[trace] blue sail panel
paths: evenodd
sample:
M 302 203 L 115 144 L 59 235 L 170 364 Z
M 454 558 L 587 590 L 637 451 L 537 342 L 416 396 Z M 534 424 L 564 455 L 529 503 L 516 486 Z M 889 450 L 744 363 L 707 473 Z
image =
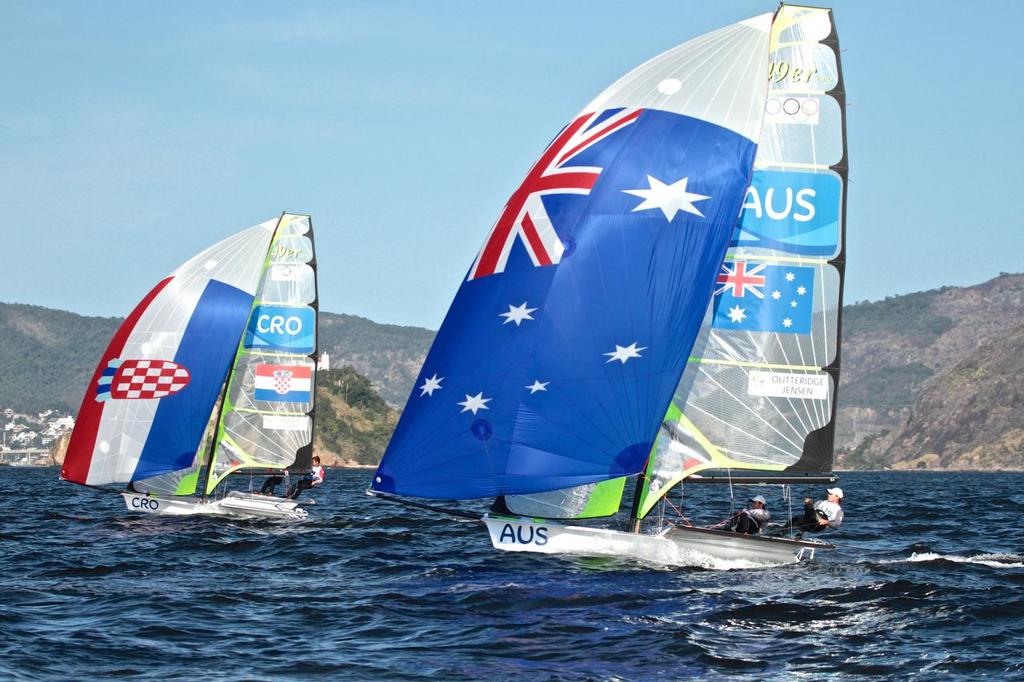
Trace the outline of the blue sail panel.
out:
M 429 498 L 463 499 L 554 490 L 632 474 L 641 471 L 704 316 L 749 183 L 756 144 L 734 131 L 690 116 L 652 109 L 604 109 L 578 117 L 555 139 L 510 200 L 459 290 L 439 331 L 371 486 L 375 490 Z
M 139 480 L 186 468 L 191 465 L 224 381 L 253 299 L 252 294 L 216 280 L 209 280 L 183 333 L 174 361 L 190 372 L 189 388 L 163 398 L 158 403 L 149 432 L 131 480 Z

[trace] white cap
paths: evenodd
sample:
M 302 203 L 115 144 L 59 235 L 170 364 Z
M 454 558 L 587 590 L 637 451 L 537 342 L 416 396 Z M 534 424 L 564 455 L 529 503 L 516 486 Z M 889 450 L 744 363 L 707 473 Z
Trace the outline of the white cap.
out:
M 843 491 L 839 486 L 834 488 L 829 488 L 826 492 L 831 495 L 835 495 L 841 499 L 844 497 Z
M 754 502 L 758 502 L 766 505 L 766 500 L 763 496 L 759 495 L 756 496 L 749 499 L 751 500 L 748 501 Z

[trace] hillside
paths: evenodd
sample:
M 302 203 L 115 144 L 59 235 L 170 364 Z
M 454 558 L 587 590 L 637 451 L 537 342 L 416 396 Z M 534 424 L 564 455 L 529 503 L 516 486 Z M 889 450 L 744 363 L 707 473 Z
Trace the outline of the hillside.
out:
M 1024 468 L 1024 415 L 1016 388 L 1024 352 L 1020 329 L 1024 322 L 1024 275 L 1004 274 L 987 282 L 967 288 L 948 287 L 844 308 L 843 380 L 840 387 L 837 444 L 841 449 L 838 465 L 853 468 Z
M 96 363 L 109 342 L 119 323 L 117 318 L 87 317 L 68 312 L 29 305 L 0 303 L 0 377 L 0 406 L 14 408 L 16 412 L 33 413 L 52 408 L 73 414 L 77 413 L 85 387 L 92 375 Z
M 329 353 L 331 366 L 351 366 L 370 379 L 383 397 L 391 406 L 403 406 L 434 336 L 433 331 L 417 327 L 382 324 L 357 316 L 345 314 L 322 313 L 320 323 L 321 349 Z
M 315 429 L 314 453 L 320 456 L 326 465 L 374 465 L 380 460 L 398 418 L 398 411 L 387 404 L 375 390 L 369 380 L 350 367 L 317 372 L 317 409 Z
M 973 287 L 949 287 L 847 306 L 843 313 L 843 372 L 839 393 L 837 428 L 838 466 L 850 468 L 1024 468 L 1024 413 L 1015 384 L 1024 352 L 1020 329 L 1024 322 L 1024 274 L 1005 274 Z M 384 427 L 384 409 L 404 404 L 434 333 L 422 328 L 378 324 L 357 316 L 323 313 L 321 324 L 321 348 L 330 354 L 332 367 L 349 365 L 366 377 L 387 404 L 373 402 L 363 385 L 351 376 L 329 374 L 334 386 L 356 403 L 333 396 L 324 399 L 323 448 L 353 461 L 382 449 L 390 431 Z M 30 413 L 51 407 L 74 413 L 97 358 L 119 322 L 113 318 L 85 317 L 35 306 L 0 304 L 0 406 Z M 334 410 L 340 424 L 333 426 L 327 406 Z M 355 444 L 345 450 L 345 433 Z
M 906 422 L 867 441 L 857 451 L 852 463 L 864 466 L 878 465 L 901 469 L 1024 469 L 1024 389 L 1019 381 L 1024 372 L 1024 324 L 1018 324 L 996 340 L 986 342 L 948 370 L 938 373 L 922 387 Z
M 98 360 L 120 322 L 117 318 L 92 317 L 30 305 L 0 303 L 0 403 L 0 407 L 12 407 L 18 412 L 34 413 L 51 408 L 74 414 L 78 410 L 83 393 Z M 395 406 L 403 405 L 434 333 L 423 328 L 379 324 L 354 315 L 322 313 L 320 327 L 322 351 L 329 353 L 332 367 L 350 365 L 370 379 L 386 401 Z

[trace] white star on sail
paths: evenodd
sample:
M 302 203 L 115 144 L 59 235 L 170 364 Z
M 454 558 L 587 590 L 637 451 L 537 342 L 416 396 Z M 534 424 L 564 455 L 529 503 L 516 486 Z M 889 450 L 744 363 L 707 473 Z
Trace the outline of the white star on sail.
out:
M 785 275 L 785 280 L 788 282 L 793 282 L 795 278 L 795 276 L 793 272 L 787 272 Z
M 460 413 L 463 413 L 467 411 L 472 411 L 474 417 L 479 409 L 489 409 L 485 404 L 493 399 L 483 398 L 482 392 L 481 392 L 474 396 L 466 395 L 466 400 L 456 404 L 463 406 L 463 408 Z
M 796 300 L 792 300 L 790 304 L 790 306 L 795 308 L 798 304 Z
M 782 323 L 785 328 L 788 328 L 792 326 L 792 320 L 789 318 L 784 318 L 784 319 Z
M 728 315 L 731 321 L 736 323 L 740 323 L 746 318 L 745 310 L 737 305 L 729 310 Z
M 419 387 L 421 391 L 421 398 L 424 394 L 432 397 L 433 390 L 442 389 L 441 382 L 445 377 L 438 377 L 436 373 L 431 378 L 427 378 L 422 386 Z
M 640 352 L 648 347 L 643 347 L 637 348 L 636 341 L 629 346 L 624 347 L 616 344 L 615 351 L 603 354 L 610 357 L 608 363 L 618 360 L 624 365 L 629 359 L 641 357 Z
M 671 222 L 678 211 L 704 217 L 703 213 L 694 206 L 694 202 L 706 200 L 712 197 L 693 193 L 687 191 L 688 177 L 683 178 L 674 183 L 668 185 L 648 174 L 649 189 L 622 190 L 626 193 L 643 198 L 643 202 L 631 210 L 634 212 L 656 208 L 661 210 L 667 220 Z
M 806 292 L 806 288 L 803 286 L 799 286 L 796 291 L 797 291 L 798 295 L 803 296 Z
M 537 310 L 537 308 L 527 308 L 527 302 L 524 301 L 520 306 L 513 306 L 509 303 L 509 311 L 498 315 L 506 318 L 503 324 L 514 322 L 518 328 L 522 321 L 535 319 L 529 314 Z
M 539 391 L 543 391 L 546 392 L 547 390 L 546 386 L 551 382 L 540 382 L 539 380 L 535 380 L 533 384 L 524 387 L 530 390 L 531 395 Z
M 772 299 L 777 300 L 781 299 L 781 292 L 777 290 L 774 290 L 771 295 Z

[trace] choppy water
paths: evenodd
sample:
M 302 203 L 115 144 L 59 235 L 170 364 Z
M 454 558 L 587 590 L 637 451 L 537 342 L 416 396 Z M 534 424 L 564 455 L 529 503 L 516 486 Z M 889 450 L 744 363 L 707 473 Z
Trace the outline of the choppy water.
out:
M 760 570 L 661 569 L 628 563 L 494 552 L 481 525 L 444 519 L 364 497 L 369 470 L 332 470 L 308 521 L 295 524 L 203 518 L 170 518 L 128 514 L 119 498 L 56 481 L 57 470 L 0 469 L 0 678 L 321 679 L 404 678 L 485 679 L 632 679 L 714 677 L 755 680 L 801 676 L 876 675 L 902 679 L 1024 675 L 1024 523 L 1024 474 L 845 474 L 846 525 L 830 537 L 841 548 L 812 563 Z M 708 522 L 728 510 L 727 491 L 716 485 L 686 490 L 688 506 L 702 496 L 717 495 Z

